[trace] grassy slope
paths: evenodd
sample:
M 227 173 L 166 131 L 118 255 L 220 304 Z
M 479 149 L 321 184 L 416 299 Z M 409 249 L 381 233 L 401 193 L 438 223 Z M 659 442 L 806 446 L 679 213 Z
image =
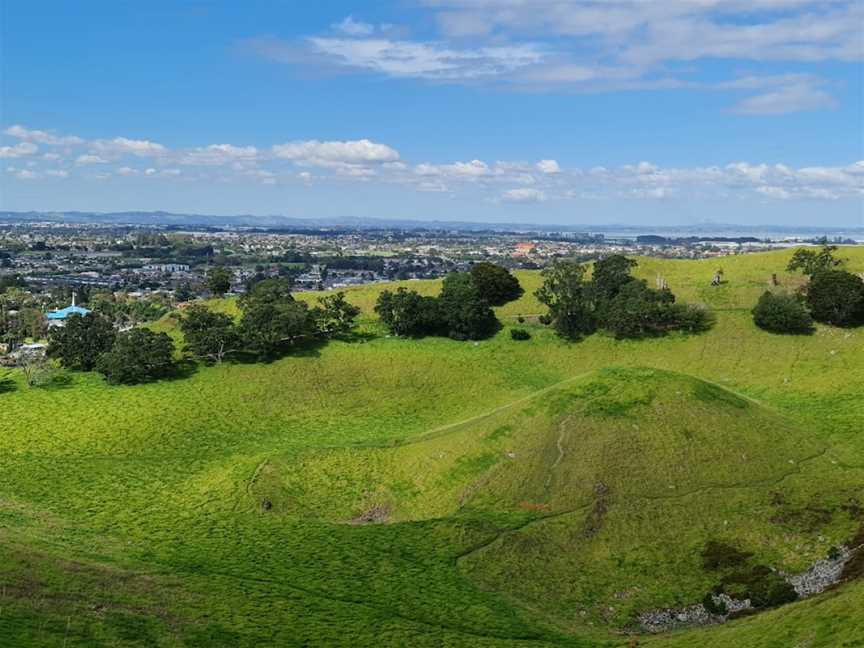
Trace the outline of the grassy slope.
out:
M 73 387 L 54 391 L 20 389 L 0 396 L 0 638 L 11 637 L 19 645 L 135 645 L 135 638 L 150 637 L 159 645 L 254 645 L 260 643 L 337 642 L 349 635 L 354 645 L 505 645 L 574 642 L 556 628 L 575 626 L 581 636 L 619 643 L 586 624 L 589 620 L 561 621 L 572 603 L 582 600 L 570 580 L 543 583 L 544 565 L 577 573 L 581 562 L 525 561 L 526 575 L 510 587 L 495 570 L 496 561 L 482 560 L 502 530 L 520 524 L 527 513 L 479 507 L 475 515 L 435 517 L 454 512 L 453 498 L 474 473 L 490 466 L 484 453 L 459 469 L 438 498 L 411 497 L 430 483 L 406 461 L 391 462 L 389 487 L 404 502 L 406 523 L 361 527 L 333 524 L 364 507 L 356 471 L 337 468 L 323 472 L 330 494 L 314 491 L 316 472 L 304 487 L 311 495 L 299 497 L 307 466 L 322 466 L 319 455 L 340 452 L 331 448 L 358 447 L 350 453 L 378 452 L 369 446 L 387 446 L 504 406 L 498 417 L 515 415 L 507 405 L 571 377 L 607 367 L 640 365 L 698 376 L 757 400 L 796 424 L 803 445 L 826 449 L 823 456 L 787 479 L 792 505 L 801 506 L 858 489 L 864 481 L 864 332 L 822 328 L 808 339 L 772 336 L 753 328 L 747 312 L 773 272 L 784 267 L 785 252 L 723 260 L 728 284 L 712 290 L 708 284 L 716 263 L 641 259 L 639 271 L 652 281 L 659 270 L 681 298 L 720 308 L 717 327 L 707 335 L 623 343 L 597 335 L 575 346 L 559 342 L 544 328 L 527 343 L 511 343 L 506 329 L 495 339 L 472 345 L 436 339 L 413 341 L 379 338 L 364 343 L 335 343 L 267 366 L 206 367 L 188 379 L 135 387 L 106 388 L 95 376 L 80 376 Z M 770 645 L 777 623 L 767 614 L 695 635 L 705 645 Z M 797 604 L 771 614 L 784 620 L 783 631 L 806 640 L 810 631 L 822 645 L 839 645 L 856 634 L 850 622 L 831 629 L 834 644 L 824 643 L 826 634 L 807 614 L 823 614 L 816 600 Z M 735 521 L 736 537 L 759 547 L 766 528 L 746 521 L 754 501 L 747 493 L 721 501 Z M 715 531 L 719 516 L 702 512 L 706 502 L 689 502 L 659 513 L 670 518 L 670 534 L 692 524 L 691 511 L 700 511 L 702 534 Z M 529 294 L 500 312 L 503 317 L 542 312 L 529 293 L 539 280 L 534 272 L 520 277 Z M 831 597 L 830 612 L 841 618 L 864 602 L 860 587 L 849 587 Z M 624 508 L 609 517 L 620 538 L 643 532 L 638 511 Z M 434 439 L 441 452 L 457 452 L 457 440 L 493 419 L 480 419 Z M 554 529 L 554 519 L 508 535 L 524 543 L 534 531 L 549 525 L 544 540 L 564 531 Z M 369 314 L 378 289 L 366 287 L 348 293 Z M 826 527 L 826 537 L 840 537 L 849 525 L 838 514 Z M 799 562 L 824 552 L 822 541 L 811 540 L 800 551 Z M 624 545 L 597 541 L 594 555 L 616 556 Z M 795 558 L 767 540 L 765 556 L 794 563 Z M 864 249 L 846 251 L 853 269 L 864 270 Z M 688 646 L 689 634 L 655 640 Z M 260 511 L 261 497 L 273 497 L 274 511 Z M 681 544 L 693 548 L 700 534 L 685 535 Z M 683 588 L 688 594 L 703 586 L 697 578 Z M 410 282 L 431 293 L 436 282 Z M 623 555 L 638 557 L 641 547 L 627 548 Z M 639 564 L 621 572 L 639 577 Z M 661 588 L 655 594 L 660 600 L 675 588 Z M 405 454 L 417 443 L 394 449 Z

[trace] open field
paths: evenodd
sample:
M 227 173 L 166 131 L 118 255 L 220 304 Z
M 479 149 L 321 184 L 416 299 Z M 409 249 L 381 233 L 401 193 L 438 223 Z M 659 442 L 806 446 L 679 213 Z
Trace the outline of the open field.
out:
M 544 311 L 532 296 L 540 275 L 520 273 L 526 295 L 498 311 L 506 327 L 492 340 L 469 344 L 442 339 L 407 340 L 385 337 L 371 310 L 380 286 L 353 288 L 347 295 L 365 311 L 361 329 L 370 335 L 311 349 L 266 365 L 236 364 L 202 368 L 186 378 L 132 387 L 107 387 L 97 375 L 79 373 L 67 388 L 29 390 L 20 382 L 0 395 L 0 646 L 214 646 L 307 645 L 444 646 L 624 646 L 636 612 L 698 602 L 716 581 L 700 564 L 699 553 L 708 539 L 737 544 L 771 567 L 799 572 L 856 534 L 863 520 L 855 503 L 864 499 L 864 331 L 820 326 L 813 336 L 777 336 L 755 329 L 748 312 L 775 272 L 790 287 L 801 280 L 783 273 L 788 252 L 724 258 L 726 285 L 709 286 L 718 262 L 641 259 L 637 274 L 652 282 L 660 272 L 681 301 L 702 302 L 717 310 L 717 326 L 703 335 L 621 342 L 598 334 L 572 345 L 530 321 L 531 341 L 511 341 L 512 318 Z M 864 586 L 857 580 L 818 597 L 715 627 L 640 638 L 640 646 L 864 646 Z M 852 270 L 864 272 L 864 248 L 842 250 Z M 437 282 L 407 282 L 423 292 L 437 292 Z M 180 336 L 169 316 L 154 326 Z M 233 301 L 216 304 L 233 313 Z

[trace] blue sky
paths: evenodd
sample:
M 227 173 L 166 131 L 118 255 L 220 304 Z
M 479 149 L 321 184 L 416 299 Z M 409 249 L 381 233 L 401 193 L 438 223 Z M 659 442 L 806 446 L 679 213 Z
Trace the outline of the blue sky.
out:
M 402 0 L 370 2 L 52 2 L 8 0 L 1 5 L 0 208 L 18 210 L 161 210 L 218 214 L 238 213 L 554 223 L 690 224 L 704 222 L 864 225 L 864 4 L 854 0 Z

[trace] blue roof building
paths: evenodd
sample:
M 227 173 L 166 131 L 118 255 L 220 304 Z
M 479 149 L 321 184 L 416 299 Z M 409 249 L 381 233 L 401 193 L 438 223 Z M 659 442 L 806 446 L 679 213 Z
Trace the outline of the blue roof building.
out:
M 72 305 L 65 308 L 49 312 L 46 317 L 50 320 L 64 320 L 74 314 L 78 314 L 82 316 L 88 315 L 91 311 L 85 308 L 76 305 Z
M 47 318 L 49 321 L 49 325 L 63 325 L 66 319 L 72 315 L 76 314 L 83 317 L 91 313 L 91 310 L 75 305 L 75 295 L 73 294 L 72 304 L 62 309 L 51 311 L 47 314 Z

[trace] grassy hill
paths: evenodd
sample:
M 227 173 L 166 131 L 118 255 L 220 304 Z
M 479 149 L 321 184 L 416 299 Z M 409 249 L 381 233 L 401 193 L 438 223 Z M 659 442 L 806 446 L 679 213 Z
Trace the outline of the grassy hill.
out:
M 482 343 L 387 338 L 370 315 L 379 287 L 352 289 L 348 297 L 363 308 L 368 339 L 334 343 L 268 364 L 203 367 L 187 378 L 133 387 L 107 387 L 96 375 L 80 374 L 69 387 L 48 390 L 17 387 L 0 395 L 0 645 L 30 646 L 485 645 L 626 645 L 613 630 L 628 627 L 638 610 L 697 602 L 717 578 L 700 567 L 699 552 L 708 539 L 736 544 L 770 566 L 799 571 L 856 533 L 864 491 L 864 331 L 820 327 L 812 337 L 773 336 L 753 327 L 748 311 L 775 271 L 790 286 L 800 279 L 783 274 L 787 252 L 724 258 L 727 285 L 709 287 L 717 262 L 640 259 L 638 274 L 652 281 L 660 272 L 681 300 L 707 303 L 719 311 L 717 325 L 708 334 L 622 342 L 598 334 L 578 344 L 563 343 L 543 327 L 531 325 L 533 340 L 513 343 L 507 330 Z M 826 594 L 718 627 L 640 639 L 648 645 L 861 646 L 864 594 L 859 581 Z M 522 273 L 526 296 L 498 312 L 504 318 L 543 312 L 530 294 L 540 281 L 536 273 Z M 864 249 L 845 249 L 851 269 L 864 271 Z M 423 291 L 436 292 L 436 282 L 409 282 Z M 171 317 L 156 325 L 178 335 Z

